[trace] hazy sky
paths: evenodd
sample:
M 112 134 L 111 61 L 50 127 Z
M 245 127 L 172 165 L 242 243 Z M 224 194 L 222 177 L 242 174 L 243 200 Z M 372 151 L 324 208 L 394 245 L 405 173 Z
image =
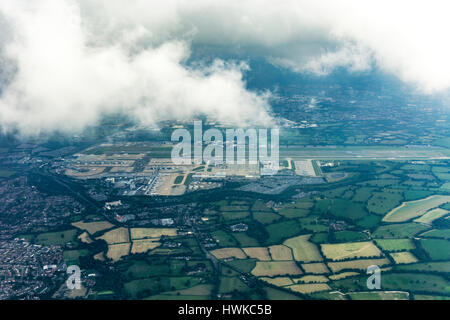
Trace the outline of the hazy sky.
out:
M 0 85 L 2 89 L 0 100 L 0 126 L 7 131 L 17 129 L 24 135 L 55 131 L 76 132 L 96 123 L 101 115 L 123 112 L 145 125 L 163 119 L 186 119 L 200 113 L 239 124 L 270 123 L 268 97 L 270 93 L 246 91 L 243 74 L 250 71 L 245 63 L 217 61 L 211 64 L 187 68 L 182 64 L 189 56 L 192 43 L 255 49 L 271 62 L 298 72 L 312 72 L 325 75 L 339 66 L 355 71 L 379 68 L 416 87 L 420 91 L 431 94 L 450 88 L 450 44 L 448 37 L 450 25 L 448 1 L 429 1 L 299 0 L 272 1 L 264 0 L 152 0 L 1 0 L 0 5 Z

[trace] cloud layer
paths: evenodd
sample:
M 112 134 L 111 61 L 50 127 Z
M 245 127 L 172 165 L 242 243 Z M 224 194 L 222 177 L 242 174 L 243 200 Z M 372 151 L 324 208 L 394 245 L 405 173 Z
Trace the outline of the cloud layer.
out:
M 240 124 L 252 122 L 268 123 L 270 119 L 267 95 L 246 90 L 242 74 L 249 71 L 246 63 L 217 61 L 209 65 L 185 66 L 183 62 L 190 56 L 190 43 L 217 45 L 257 52 L 272 62 L 299 72 L 328 73 L 340 65 L 354 71 L 366 70 L 376 66 L 429 93 L 450 88 L 450 44 L 447 39 L 450 22 L 446 17 L 447 1 L 402 1 L 324 0 L 320 1 L 286 0 L 281 3 L 267 0 L 228 1 L 184 0 L 147 1 L 141 0 L 39 0 L 1 0 L 0 5 L 0 91 L 0 125 L 5 131 L 17 130 L 24 134 L 35 134 L 54 131 L 77 132 L 89 125 L 94 125 L 105 114 L 124 113 L 144 124 L 151 124 L 163 119 L 186 119 L 202 113 L 214 118 Z

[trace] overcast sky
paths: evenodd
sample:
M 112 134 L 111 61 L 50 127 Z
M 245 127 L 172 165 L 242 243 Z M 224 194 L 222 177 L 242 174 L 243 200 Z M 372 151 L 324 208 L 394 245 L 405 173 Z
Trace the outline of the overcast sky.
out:
M 246 89 L 242 74 L 251 71 L 243 61 L 226 62 L 218 60 L 208 65 L 186 68 L 182 63 L 189 57 L 192 44 L 211 44 L 255 50 L 274 64 L 300 72 L 312 72 L 324 76 L 338 66 L 355 72 L 377 68 L 394 75 L 428 95 L 450 88 L 450 43 L 447 38 L 450 26 L 448 1 L 428 1 L 300 0 L 271 1 L 265 0 L 126 0 L 0 0 L 0 85 L 2 89 L 0 100 L 0 126 L 7 131 L 18 129 L 23 135 L 54 131 L 77 132 L 89 125 L 95 125 L 102 115 L 123 112 L 143 124 L 152 124 L 161 119 L 186 119 L 202 112 L 213 118 L 230 121 L 238 125 L 251 123 L 270 124 L 268 92 L 251 92 Z

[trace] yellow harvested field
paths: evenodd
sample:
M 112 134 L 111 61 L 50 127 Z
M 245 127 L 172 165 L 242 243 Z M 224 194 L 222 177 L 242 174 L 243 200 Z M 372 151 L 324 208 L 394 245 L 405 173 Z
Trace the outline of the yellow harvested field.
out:
M 303 264 L 301 265 L 303 269 L 306 273 L 319 274 L 325 274 L 330 272 L 326 265 L 323 263 L 311 263 L 307 264 Z
M 257 261 L 255 268 L 250 272 L 256 276 L 268 276 L 268 277 L 280 275 L 298 275 L 302 273 L 302 272 L 298 267 L 293 261 Z
M 214 255 L 217 259 L 221 259 L 232 258 L 232 257 L 240 259 L 246 259 L 247 257 L 243 251 L 239 248 L 223 248 L 219 249 L 216 249 L 209 252 Z
M 86 297 L 87 290 L 88 290 L 85 286 L 81 285 L 80 289 L 75 289 L 69 290 L 69 291 L 66 295 L 67 298 L 71 299 L 82 298 Z
M 89 244 L 93 242 L 93 240 L 92 240 L 87 232 L 83 232 L 79 237 L 78 235 L 78 238 L 81 242 Z
M 268 283 L 278 286 L 285 286 L 293 284 L 293 281 L 288 277 L 279 277 L 271 278 L 267 277 L 263 277 L 259 279 L 262 280 Z
M 104 261 L 105 259 L 104 254 L 105 253 L 101 252 L 99 253 L 98 253 L 94 255 L 94 259 L 101 261 Z
M 114 229 L 105 233 L 105 234 L 99 237 L 96 238 L 105 240 L 108 244 L 113 244 L 129 242 L 129 232 L 127 228 L 125 228 L 121 227 L 121 228 Z
M 82 298 L 86 297 L 87 289 L 85 286 L 81 285 L 80 289 L 75 289 L 69 290 L 69 292 L 66 296 L 71 299 Z
M 370 241 L 366 241 L 362 242 L 350 242 L 346 243 L 334 244 L 322 244 L 321 247 L 323 254 L 329 259 L 336 261 L 347 259 L 355 258 L 370 257 L 377 257 L 381 255 L 381 251 Z
M 438 219 L 448 214 L 450 211 L 439 208 L 428 211 L 426 214 L 425 214 L 419 218 L 414 220 L 414 222 L 416 222 L 426 224 L 431 224 L 433 221 Z
M 299 292 L 304 294 L 315 293 L 313 292 L 327 291 L 332 289 L 326 284 L 324 283 L 319 283 L 317 284 L 297 284 L 286 287 L 287 288 L 291 289 L 292 291 Z
M 354 272 L 342 272 L 337 274 L 331 275 L 328 277 L 332 280 L 338 280 L 343 279 L 348 277 L 360 275 L 360 273 Z
M 117 244 L 109 245 L 108 248 L 107 257 L 111 259 L 115 262 L 119 260 L 120 260 L 120 258 L 129 254 L 130 244 L 131 243 L 119 243 L 121 244 Z
M 334 273 L 339 272 L 346 269 L 365 270 L 366 270 L 368 266 L 372 265 L 376 265 L 380 267 L 383 266 L 390 264 L 390 261 L 386 258 L 380 258 L 378 259 L 369 259 L 357 260 L 338 262 L 330 262 L 329 261 L 328 266 Z
M 261 261 L 269 261 L 271 260 L 268 252 L 268 249 L 264 247 L 250 247 L 246 248 L 242 248 L 246 255 L 250 257 L 251 258 L 255 258 Z
M 176 236 L 177 234 L 177 228 L 132 228 L 130 229 L 131 233 L 131 238 L 132 240 L 136 239 L 153 238 L 159 238 L 162 236 Z
M 296 283 L 321 283 L 328 282 L 329 280 L 326 276 L 320 275 L 307 275 L 295 280 Z
M 391 257 L 392 257 L 396 264 L 405 264 L 418 262 L 418 259 L 410 252 L 392 252 L 394 253 L 390 253 Z
M 107 221 L 106 221 L 86 222 L 88 223 L 84 222 L 78 221 L 80 222 L 72 223 L 72 225 L 82 230 L 84 230 L 88 232 L 88 233 L 92 235 L 97 232 L 100 231 L 109 229 L 114 227 L 115 226 Z
M 412 201 L 405 202 L 400 205 L 392 210 L 387 214 L 383 217 L 382 221 L 389 222 L 403 222 L 424 215 L 428 210 L 439 207 L 443 204 L 450 202 L 450 196 L 438 195 L 433 195 L 423 199 Z
M 309 262 L 322 261 L 323 259 L 316 245 L 308 241 L 311 235 L 303 235 L 292 238 L 285 241 L 284 244 L 292 249 L 295 261 Z
M 139 253 L 144 253 L 157 247 L 160 246 L 161 243 L 156 240 L 150 239 L 142 239 L 140 240 L 134 240 L 132 243 L 132 247 L 131 252 L 132 254 Z
M 292 249 L 284 245 L 274 245 L 269 247 L 270 254 L 272 258 L 272 260 L 291 260 L 293 259 L 292 254 Z

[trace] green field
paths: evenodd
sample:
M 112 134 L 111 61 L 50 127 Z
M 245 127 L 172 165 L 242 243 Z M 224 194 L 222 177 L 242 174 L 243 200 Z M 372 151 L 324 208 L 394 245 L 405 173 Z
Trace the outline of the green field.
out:
M 236 233 L 232 236 L 238 241 L 240 246 L 243 247 L 253 247 L 258 246 L 260 245 L 258 241 L 256 239 L 249 236 L 245 233 Z
M 145 260 L 138 260 L 133 262 L 133 264 L 124 272 L 126 276 L 130 279 L 144 279 L 153 276 L 162 276 L 166 275 L 170 273 L 170 265 L 166 264 L 156 264 L 152 265 L 148 264 Z
M 248 206 L 240 205 L 224 205 L 226 206 L 221 206 L 220 209 L 222 211 L 248 211 L 249 209 L 249 207 Z
M 395 267 L 396 270 L 412 271 L 423 272 L 435 272 L 446 273 L 450 273 L 450 261 L 445 261 L 447 262 L 436 262 L 420 263 L 398 266 Z
M 63 258 L 67 265 L 78 264 L 79 264 L 79 258 L 83 256 L 87 256 L 89 254 L 89 250 L 83 249 L 79 250 L 67 250 L 63 252 Z
M 325 232 L 329 230 L 329 226 L 325 224 L 320 223 L 317 218 L 317 216 L 310 216 L 308 217 L 302 218 L 298 218 L 297 220 L 301 226 L 303 228 L 315 233 L 318 232 Z
M 432 193 L 431 191 L 419 190 L 406 190 L 405 189 L 404 194 L 405 201 L 417 200 L 425 198 L 431 195 L 432 195 Z
M 227 247 L 238 246 L 238 243 L 234 237 L 228 233 L 222 230 L 218 230 L 211 233 L 212 237 L 216 240 L 220 247 Z
M 286 221 L 284 222 L 276 223 L 265 226 L 270 238 L 267 239 L 267 244 L 278 244 L 287 238 L 289 238 L 299 234 L 302 230 L 300 225 L 294 221 Z
M 312 235 L 312 237 L 308 240 L 310 241 L 317 244 L 329 242 L 328 241 L 329 236 L 328 233 L 316 233 Z
M 363 205 L 359 203 L 354 202 L 344 199 L 334 199 L 331 204 L 331 208 L 329 209 L 329 213 L 337 217 L 347 218 L 353 220 L 357 220 L 363 218 L 367 213 Z
M 240 259 L 236 260 L 228 261 L 227 264 L 231 266 L 241 272 L 245 273 L 249 273 L 256 265 L 257 260 L 255 259 Z
M 361 232 L 349 231 L 342 231 L 338 232 L 335 232 L 333 235 L 335 241 L 338 242 L 345 242 L 358 241 L 367 240 L 368 238 L 367 234 Z
M 390 252 L 403 251 L 411 250 L 415 249 L 415 245 L 411 239 L 377 239 L 376 243 L 382 250 Z
M 373 234 L 374 238 L 408 238 L 413 236 L 425 230 L 430 228 L 422 224 L 414 223 L 401 223 L 403 224 L 398 224 L 384 225 L 377 228 Z
M 158 293 L 161 293 L 165 291 L 171 291 L 184 289 L 189 288 L 195 286 L 199 284 L 201 280 L 200 278 L 192 277 L 154 277 L 150 278 L 135 280 L 124 283 L 124 289 L 127 294 L 134 299 L 138 299 Z
M 307 216 L 309 214 L 309 210 L 305 209 L 293 208 L 284 208 L 279 211 L 279 214 L 285 217 L 290 218 L 298 218 Z
M 431 230 L 426 232 L 421 235 L 422 237 L 431 238 L 435 238 L 450 239 L 450 229 L 439 229 L 437 230 Z
M 363 188 L 358 188 L 355 192 L 354 197 L 353 195 L 352 201 L 365 203 L 371 196 L 373 191 L 377 189 L 374 188 L 366 187 L 361 187 Z
M 441 239 L 422 239 L 420 242 L 424 250 L 425 250 L 432 260 L 450 260 L 450 241 L 445 240 Z
M 249 212 L 247 211 L 226 211 L 222 213 L 225 220 L 237 220 L 244 219 L 249 216 Z
M 372 214 L 368 214 L 370 215 L 367 215 L 363 218 L 357 221 L 356 224 L 361 227 L 367 229 L 371 229 L 377 226 L 381 220 L 381 216 L 376 215 Z
M 249 290 L 248 286 L 238 278 L 236 277 L 221 277 L 220 282 L 219 289 L 219 293 L 229 293 L 234 291 L 235 290 L 241 291 L 245 291 Z
M 277 214 L 270 212 L 253 212 L 253 218 L 259 222 L 263 224 L 270 224 L 280 219 L 281 217 Z
M 309 241 L 310 235 L 304 235 L 286 240 L 283 244 L 291 248 L 293 252 L 294 257 L 295 261 L 310 262 L 322 261 L 323 259 L 316 245 Z
M 260 211 L 264 212 L 266 211 L 271 212 L 272 210 L 268 207 L 266 205 L 263 201 L 259 200 L 256 200 L 251 208 L 252 211 L 257 212 L 255 211 Z
M 270 300 L 302 300 L 302 299 L 295 295 L 287 292 L 285 291 L 275 289 L 271 287 L 267 287 L 263 290 L 265 290 L 267 297 Z
M 448 167 L 444 167 L 434 166 L 432 169 L 433 174 L 438 177 L 438 179 L 445 181 L 446 180 L 450 180 L 450 170 Z
M 374 192 L 369 200 L 368 199 L 367 207 L 370 212 L 377 214 L 385 214 L 390 210 L 398 206 L 403 198 L 400 192 L 388 192 Z
M 70 242 L 75 243 L 76 239 L 77 229 L 70 229 L 68 230 L 56 232 L 44 233 L 39 234 L 35 239 L 36 242 L 43 245 L 57 245 L 62 246 L 67 243 Z
M 413 292 L 429 292 L 441 294 L 450 294 L 450 282 L 441 276 L 429 274 L 417 273 L 389 273 L 383 275 L 382 280 L 383 284 L 383 288 L 390 290 L 401 290 Z

